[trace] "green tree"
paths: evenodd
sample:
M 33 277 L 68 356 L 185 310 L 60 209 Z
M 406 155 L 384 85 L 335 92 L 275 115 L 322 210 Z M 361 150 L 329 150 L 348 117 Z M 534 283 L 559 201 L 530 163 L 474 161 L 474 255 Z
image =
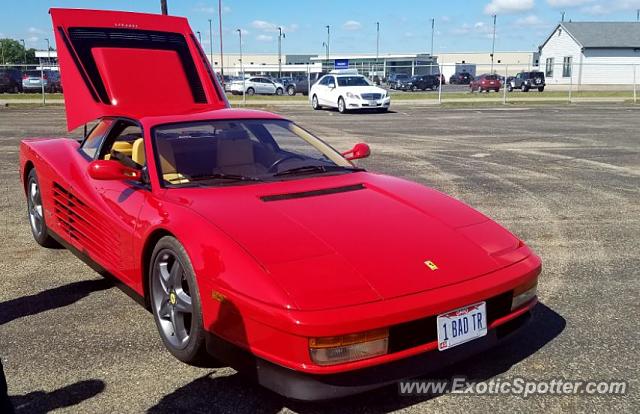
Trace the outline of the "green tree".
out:
M 0 40 L 0 64 L 36 64 L 38 62 L 35 56 L 35 48 L 25 49 L 19 41 L 12 39 L 5 38 Z M 26 56 L 26 62 L 24 61 Z

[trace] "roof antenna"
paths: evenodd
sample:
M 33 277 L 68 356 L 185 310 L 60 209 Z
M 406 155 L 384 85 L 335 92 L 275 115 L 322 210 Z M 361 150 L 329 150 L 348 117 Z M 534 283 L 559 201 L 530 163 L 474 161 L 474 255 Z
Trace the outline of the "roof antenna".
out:
M 562 11 L 561 14 L 561 22 L 564 22 L 565 16 L 565 11 Z

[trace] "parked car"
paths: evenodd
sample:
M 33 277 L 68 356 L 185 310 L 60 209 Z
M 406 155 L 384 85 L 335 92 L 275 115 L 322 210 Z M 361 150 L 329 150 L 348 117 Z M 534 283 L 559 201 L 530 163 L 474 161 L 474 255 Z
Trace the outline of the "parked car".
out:
M 368 171 L 353 164 L 371 153 L 363 142 L 342 153 L 280 114 L 229 107 L 204 65 L 187 65 L 205 58 L 185 18 L 155 14 L 51 8 L 66 89 L 65 112 L 69 132 L 96 119 L 96 127 L 81 141 L 52 136 L 21 141 L 19 151 L 19 177 L 25 198 L 25 215 L 35 242 L 44 247 L 66 247 L 101 274 L 114 278 L 150 312 L 116 308 L 95 295 L 84 295 L 83 310 L 112 319 L 111 346 L 124 347 L 136 317 L 152 317 L 165 348 L 179 361 L 198 366 L 227 365 L 279 394 L 297 400 L 322 400 L 367 391 L 407 378 L 426 376 L 443 366 L 468 359 L 483 360 L 482 353 L 526 328 L 532 315 L 542 316 L 523 340 L 539 334 L 549 322 L 540 306 L 535 312 L 541 260 L 522 240 L 477 210 L 441 192 L 407 180 Z M 131 48 L 140 67 L 154 67 L 155 76 L 174 80 L 158 100 L 158 86 L 127 75 Z M 85 325 L 74 313 L 60 312 L 54 316 L 62 338 L 71 348 L 77 335 L 64 335 Z M 175 42 L 184 51 L 156 66 L 162 44 L 149 41 L 149 30 Z M 160 365 L 167 359 L 154 347 L 147 351 L 155 367 L 149 381 L 162 381 L 169 369 Z M 67 260 L 45 268 L 51 285 L 63 283 Z M 233 399 L 245 376 L 234 377 L 234 387 L 217 389 L 219 399 Z M 95 62 L 90 49 L 112 48 L 100 56 L 101 70 L 82 76 Z M 514 360 L 503 351 L 491 355 L 492 363 L 501 366 Z M 361 84 L 356 75 L 325 75 L 345 82 Z M 192 397 L 210 398 L 208 387 L 194 387 Z M 96 86 L 110 85 L 100 91 L 102 100 L 95 97 Z M 398 169 L 412 160 L 394 159 Z M 523 213 L 513 206 L 510 214 L 516 218 Z
M 42 71 L 38 70 L 31 70 L 24 72 L 22 79 L 22 88 L 24 92 L 37 92 L 42 90 L 43 84 L 45 92 L 53 93 L 54 92 L 62 92 L 62 88 L 60 76 L 58 71 L 46 70 Z
M 515 89 L 519 89 L 523 92 L 527 92 L 531 89 L 536 89 L 540 92 L 543 92 L 545 87 L 545 77 L 543 72 L 539 71 L 529 71 L 517 73 L 515 77 L 510 77 L 507 82 L 507 90 L 510 92 Z
M 376 109 L 381 112 L 387 111 L 390 105 L 390 98 L 387 94 L 386 90 L 371 84 L 366 77 L 358 74 L 357 71 L 350 69 L 344 70 L 335 70 L 324 76 L 311 88 L 312 104 L 313 109 L 317 110 L 323 107 L 328 107 L 337 108 L 340 113 L 344 113 L 356 109 Z
M 300 93 L 307 97 L 309 91 L 309 79 L 312 87 L 320 78 L 326 74 L 326 72 L 314 72 L 316 73 L 311 73 L 307 76 L 305 75 L 294 78 L 295 90 L 293 95 Z M 292 95 L 289 87 L 286 92 L 290 95 Z
M 13 68 L 0 68 L 0 92 L 6 92 L 17 93 L 22 92 L 22 74 L 20 70 Z
M 250 77 L 244 81 L 241 79 L 231 82 L 230 89 L 231 93 L 235 95 L 243 93 L 243 86 L 245 89 L 245 93 L 248 95 L 260 94 L 273 95 L 283 95 L 285 88 L 282 84 L 273 81 L 265 77 Z
M 409 80 L 400 82 L 396 85 L 398 90 L 411 91 L 416 91 L 420 90 L 424 91 L 427 89 L 433 90 L 437 90 L 439 86 L 439 81 L 437 75 L 418 75 L 410 78 Z
M 485 91 L 488 92 L 492 90 L 496 92 L 499 92 L 501 85 L 501 83 L 496 74 L 484 74 L 474 78 L 469 85 L 470 87 L 470 91 L 472 92 L 476 91 L 481 92 Z
M 449 84 L 453 84 L 452 85 L 456 84 L 463 85 L 470 84 L 473 79 L 473 77 L 470 73 L 466 72 L 462 72 L 460 73 L 456 73 L 450 77 L 449 82 Z
M 411 78 L 411 76 L 407 74 L 403 73 L 391 73 L 387 79 L 387 86 L 391 89 L 397 89 L 397 88 L 400 83 L 409 81 Z

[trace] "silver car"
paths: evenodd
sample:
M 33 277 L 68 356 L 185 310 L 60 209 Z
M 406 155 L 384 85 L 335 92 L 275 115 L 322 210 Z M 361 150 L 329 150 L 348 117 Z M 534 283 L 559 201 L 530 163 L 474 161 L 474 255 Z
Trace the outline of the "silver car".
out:
M 283 95 L 285 88 L 281 83 L 275 82 L 265 77 L 250 77 L 244 81 L 241 79 L 231 82 L 229 89 L 233 95 L 243 94 L 243 84 L 247 95 L 261 94 L 276 95 Z
M 38 92 L 42 90 L 43 84 L 45 92 L 61 92 L 62 89 L 59 72 L 50 70 L 45 70 L 43 71 L 37 70 L 24 71 L 22 82 L 22 88 L 24 92 Z

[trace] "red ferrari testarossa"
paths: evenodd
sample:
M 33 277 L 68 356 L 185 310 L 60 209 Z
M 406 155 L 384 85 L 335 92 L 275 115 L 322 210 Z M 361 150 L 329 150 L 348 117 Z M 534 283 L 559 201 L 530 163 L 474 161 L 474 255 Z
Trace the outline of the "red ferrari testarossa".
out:
M 28 215 L 35 240 L 44 247 L 60 243 L 101 271 L 113 275 L 134 291 L 151 311 L 166 348 L 181 361 L 198 365 L 211 356 L 255 377 L 260 384 L 292 398 L 309 400 L 344 396 L 417 375 L 487 349 L 524 324 L 537 300 L 536 287 L 542 262 L 523 242 L 487 217 L 453 198 L 415 183 L 358 169 L 350 160 L 369 156 L 369 147 L 363 143 L 342 154 L 291 121 L 268 112 L 231 109 L 200 46 L 184 18 L 127 12 L 51 9 L 70 130 L 97 121 L 81 141 L 59 138 L 27 139 L 20 145 L 20 175 L 27 198 Z

